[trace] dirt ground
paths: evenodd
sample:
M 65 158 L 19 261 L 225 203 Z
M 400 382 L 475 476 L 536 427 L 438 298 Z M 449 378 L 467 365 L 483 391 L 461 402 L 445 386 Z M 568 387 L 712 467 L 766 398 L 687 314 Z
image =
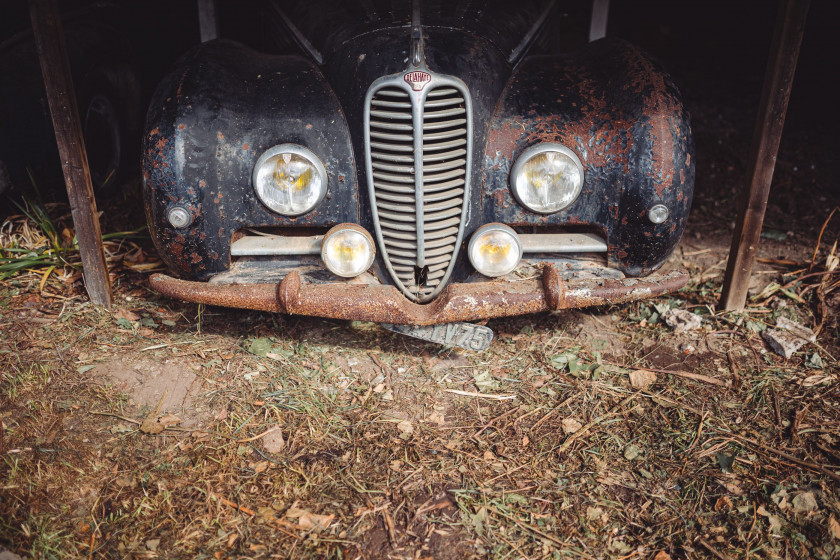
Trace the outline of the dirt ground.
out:
M 684 267 L 692 274 L 688 287 L 677 294 L 634 304 L 489 321 L 496 337 L 487 352 L 454 351 L 398 335 L 376 325 L 203 307 L 168 300 L 148 290 L 146 277 L 160 266 L 149 240 L 117 235 L 107 244 L 117 300 L 111 312 L 88 304 L 78 271 L 39 254 L 43 238 L 73 239 L 67 206 L 48 206 L 50 225 L 31 218 L 12 218 L 0 228 L 0 246 L 19 244 L 32 250 L 33 265 L 0 280 L 0 547 L 33 558 L 355 558 L 418 560 L 584 558 L 636 559 L 840 558 L 840 324 L 840 285 L 834 244 L 840 235 L 840 213 L 819 233 L 838 200 L 836 171 L 826 166 L 826 138 L 786 130 L 747 310 L 728 314 L 717 307 L 751 132 L 749 99 L 723 107 L 689 90 L 698 149 L 697 192 L 688 229 L 667 267 Z M 772 351 L 763 336 L 787 318 L 815 330 L 817 337 L 786 360 Z M 136 192 L 128 191 L 104 211 L 104 232 L 128 231 L 142 224 Z M 671 309 L 686 310 L 702 320 L 697 330 L 675 333 L 662 319 Z
M 840 387 L 838 383 L 837 304 L 836 275 L 825 274 L 826 242 L 812 269 L 824 274 L 807 277 L 815 238 L 764 239 L 752 297 L 743 315 L 716 311 L 729 234 L 699 210 L 669 265 L 690 269 L 693 281 L 682 292 L 647 302 L 590 310 L 543 314 L 489 322 L 497 337 L 487 352 L 453 351 L 391 333 L 375 325 L 199 307 L 163 299 L 145 288 L 146 268 L 155 268 L 153 252 L 141 259 L 129 243 L 113 269 L 118 301 L 111 313 L 88 304 L 73 269 L 41 283 L 42 273 L 20 273 L 0 286 L 0 544 L 35 558 L 484 558 L 836 558 L 840 553 Z M 787 360 L 769 350 L 760 333 L 785 317 L 819 330 L 819 337 Z M 688 310 L 703 319 L 699 330 L 676 333 L 662 323 L 668 308 Z

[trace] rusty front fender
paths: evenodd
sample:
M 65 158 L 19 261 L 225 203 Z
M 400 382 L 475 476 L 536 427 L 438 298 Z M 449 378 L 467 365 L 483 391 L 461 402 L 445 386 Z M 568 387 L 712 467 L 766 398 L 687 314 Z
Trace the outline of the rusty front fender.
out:
M 688 282 L 688 274 L 679 271 L 644 278 L 563 280 L 553 265 L 546 265 L 541 278 L 514 281 L 493 281 L 449 285 L 439 298 L 426 306 L 409 302 L 393 285 L 309 284 L 302 282 L 300 273 L 293 271 L 278 284 L 225 285 L 180 280 L 161 274 L 152 275 L 150 287 L 167 297 L 212 305 L 340 319 L 415 325 L 428 325 L 464 321 L 472 321 L 546 311 L 620 303 L 652 297 L 680 289 Z

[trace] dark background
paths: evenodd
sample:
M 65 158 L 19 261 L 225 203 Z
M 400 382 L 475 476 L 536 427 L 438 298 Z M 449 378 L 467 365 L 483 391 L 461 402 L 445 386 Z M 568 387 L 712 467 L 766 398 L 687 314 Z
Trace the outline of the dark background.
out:
M 697 148 L 697 179 L 694 212 L 702 212 L 723 229 L 730 228 L 743 184 L 758 106 L 777 10 L 775 1 L 734 1 L 612 0 L 607 35 L 622 37 L 653 54 L 672 74 L 682 90 L 691 113 Z M 834 30 L 838 19 L 830 2 L 814 1 L 811 7 L 794 84 L 767 217 L 767 226 L 783 230 L 816 230 L 840 197 L 840 141 L 838 135 L 837 91 L 833 87 L 840 63 Z M 200 39 L 196 6 L 193 1 L 96 2 L 72 1 L 61 2 L 66 27 L 72 29 L 76 22 L 88 19 L 101 20 L 121 31 L 126 55 L 138 72 L 143 112 L 155 85 L 177 57 Z M 217 9 L 221 36 L 239 40 L 262 50 L 275 51 L 288 40 L 264 2 L 219 0 Z M 552 32 L 546 40 L 569 50 L 586 43 L 589 24 L 590 2 L 586 0 L 559 1 L 551 18 Z M 9 65 L 9 50 L 31 43 L 27 3 L 17 0 L 0 4 L 0 71 Z M 63 189 L 54 145 L 44 146 L 45 158 L 27 164 L 46 198 L 62 200 Z M 116 191 L 123 200 L 139 189 L 139 166 L 128 169 Z M 41 76 L 33 48 L 28 63 L 36 80 Z M 138 156 L 127 158 L 135 164 L 139 163 L 139 140 L 128 146 Z M 50 122 L 46 104 L 42 102 L 40 118 Z M 5 70 L 0 76 L 8 89 L 11 74 Z M 18 179 L 16 195 L 30 188 Z M 0 136 L 13 132 L 0 121 Z M 3 98 L 6 113 L 16 110 Z M 105 205 L 114 192 L 102 192 Z

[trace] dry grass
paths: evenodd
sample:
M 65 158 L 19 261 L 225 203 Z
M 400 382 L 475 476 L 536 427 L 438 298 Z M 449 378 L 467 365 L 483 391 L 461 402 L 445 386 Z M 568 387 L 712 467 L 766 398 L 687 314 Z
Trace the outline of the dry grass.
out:
M 113 314 L 86 304 L 75 272 L 32 268 L 0 283 L 0 542 L 36 558 L 514 558 L 833 558 L 840 555 L 840 409 L 835 274 L 805 275 L 831 267 L 826 246 L 811 268 L 807 251 L 791 259 L 805 266 L 776 266 L 772 286 L 741 315 L 713 312 L 720 280 L 707 278 L 726 249 L 707 237 L 699 255 L 690 231 L 678 262 L 692 268 L 694 284 L 672 298 L 586 312 L 547 314 L 490 322 L 498 336 L 487 353 L 457 353 L 405 338 L 371 325 L 212 309 L 163 300 L 144 289 L 143 275 L 125 264 L 156 262 L 130 241 L 110 247 L 119 303 Z M 143 387 L 118 385 L 118 369 L 136 367 L 142 375 L 156 362 L 195 377 L 193 394 L 173 411 L 182 421 L 158 434 L 143 433 L 139 424 L 154 411 L 157 400 L 141 401 Z M 758 332 L 783 315 L 822 329 L 819 341 L 787 361 L 767 351 Z M 703 315 L 702 331 L 674 335 L 658 317 L 670 305 Z M 36 226 L 20 219 L 2 231 L 31 239 Z M 454 394 L 451 390 L 516 396 L 504 401 Z M 660 370 L 646 387 L 634 374 L 640 370 Z

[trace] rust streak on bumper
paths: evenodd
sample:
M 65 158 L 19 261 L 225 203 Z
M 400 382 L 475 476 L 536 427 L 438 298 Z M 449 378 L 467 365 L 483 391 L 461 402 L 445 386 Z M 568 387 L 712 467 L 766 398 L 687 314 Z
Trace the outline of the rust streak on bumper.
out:
M 300 274 L 294 270 L 279 284 L 224 285 L 178 280 L 159 273 L 150 278 L 150 287 L 166 296 L 183 300 L 213 305 L 341 319 L 419 325 L 427 325 L 520 315 L 542 311 L 584 307 L 638 300 L 678 290 L 686 284 L 689 276 L 683 272 L 617 280 L 603 279 L 563 280 L 554 267 L 549 265 L 544 268 L 542 277 L 513 282 L 497 281 L 451 285 L 434 301 L 426 305 L 415 304 L 406 299 L 396 287 L 383 285 L 309 284 L 302 282 Z

